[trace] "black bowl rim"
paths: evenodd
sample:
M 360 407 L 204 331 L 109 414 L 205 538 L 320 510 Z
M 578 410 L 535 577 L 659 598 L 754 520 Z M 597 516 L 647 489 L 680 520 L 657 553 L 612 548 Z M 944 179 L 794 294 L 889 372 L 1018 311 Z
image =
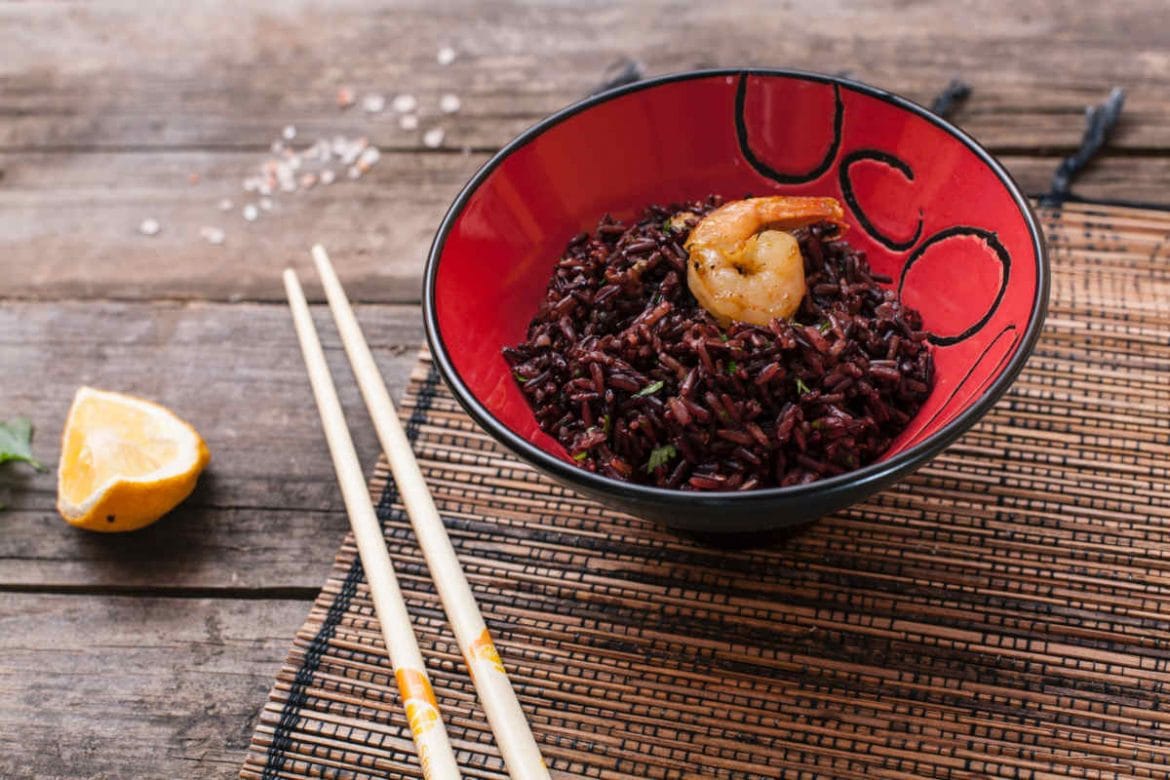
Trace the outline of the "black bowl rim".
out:
M 919 105 L 898 95 L 850 79 L 794 69 L 752 67 L 704 69 L 663 75 L 593 95 L 564 108 L 527 129 L 490 158 L 463 187 L 444 216 L 428 254 L 424 276 L 423 309 L 425 332 L 433 359 L 461 406 L 492 436 L 518 454 L 557 477 L 581 488 L 641 503 L 656 502 L 719 507 L 734 505 L 755 508 L 821 494 L 855 494 L 881 485 L 911 471 L 939 453 L 987 413 L 1013 383 L 1033 351 L 1046 317 L 1050 280 L 1049 260 L 1036 215 L 1015 180 L 985 148 L 956 126 Z M 473 194 L 501 162 L 544 132 L 579 113 L 621 96 L 675 82 L 718 77 L 736 77 L 744 75 L 793 78 L 837 85 L 892 104 L 938 126 L 968 147 L 994 172 L 1016 202 L 1031 234 L 1037 265 L 1037 285 L 1029 325 L 1012 360 L 984 393 L 964 412 L 928 438 L 892 458 L 841 474 L 801 485 L 738 491 L 685 491 L 624 482 L 578 468 L 541 450 L 500 423 L 464 384 L 449 358 L 438 327 L 435 296 L 438 265 L 449 233 Z

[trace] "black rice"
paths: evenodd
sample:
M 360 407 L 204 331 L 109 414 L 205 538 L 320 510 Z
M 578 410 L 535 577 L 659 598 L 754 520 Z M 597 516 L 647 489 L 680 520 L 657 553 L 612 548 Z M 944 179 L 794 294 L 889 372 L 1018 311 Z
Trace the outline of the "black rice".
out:
M 878 458 L 917 412 L 933 385 L 933 365 L 919 313 L 900 304 L 887 279 L 872 273 L 864 255 L 836 237 L 836 226 L 826 223 L 795 231 L 804 257 L 808 291 L 792 321 L 775 320 L 766 328 L 735 322 L 724 328 L 695 301 L 686 284 L 686 239 L 696 219 L 721 204 L 717 196 L 671 207 L 649 206 L 632 226 L 604 216 L 594 233 L 574 236 L 558 264 L 524 342 L 502 351 L 541 428 L 564 445 L 581 468 L 628 481 L 689 490 L 737 490 L 803 483 L 855 469 Z M 671 217 L 681 211 L 697 215 L 683 224 Z

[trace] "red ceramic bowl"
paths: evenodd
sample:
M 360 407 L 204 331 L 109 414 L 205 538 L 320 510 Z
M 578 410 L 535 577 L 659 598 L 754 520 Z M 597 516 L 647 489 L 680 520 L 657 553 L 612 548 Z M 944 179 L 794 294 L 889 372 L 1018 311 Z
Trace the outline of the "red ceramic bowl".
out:
M 423 308 L 429 343 L 444 378 L 467 411 L 501 443 L 558 480 L 613 507 L 681 528 L 705 531 L 766 530 L 809 520 L 857 501 L 924 463 L 976 422 L 1008 388 L 1033 348 L 1047 308 L 1048 268 L 1040 230 L 1024 196 L 1000 164 L 962 131 L 903 98 L 851 81 L 808 73 L 753 69 L 683 73 L 643 82 L 584 100 L 534 126 L 491 159 L 460 193 L 443 221 L 428 257 Z M 845 203 L 851 244 L 866 251 L 875 273 L 891 276 L 903 301 L 921 312 L 934 349 L 937 383 L 918 415 L 879 461 L 852 472 L 801 486 L 722 493 L 683 492 L 624 483 L 576 468 L 560 444 L 540 431 L 500 352 L 523 338 L 557 260 L 572 235 L 593 227 L 604 212 L 628 218 L 648 204 L 697 199 L 711 193 L 730 198 L 770 194 L 830 195 Z

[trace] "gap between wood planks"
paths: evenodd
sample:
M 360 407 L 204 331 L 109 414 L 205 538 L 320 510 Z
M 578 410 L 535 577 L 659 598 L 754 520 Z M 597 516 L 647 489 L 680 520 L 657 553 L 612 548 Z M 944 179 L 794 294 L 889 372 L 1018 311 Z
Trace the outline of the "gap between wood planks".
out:
M 311 601 L 320 593 L 320 587 L 200 587 L 160 585 L 156 586 L 121 586 L 105 584 L 85 585 L 18 583 L 0 584 L 0 593 L 19 593 L 45 595 L 65 595 L 103 597 L 204 599 L 275 600 Z

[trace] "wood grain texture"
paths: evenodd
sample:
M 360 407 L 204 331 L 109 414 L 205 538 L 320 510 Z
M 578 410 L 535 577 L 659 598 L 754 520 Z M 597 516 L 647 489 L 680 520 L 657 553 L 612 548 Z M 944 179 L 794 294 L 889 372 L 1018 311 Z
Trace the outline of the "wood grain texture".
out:
M 301 600 L 171 599 L 0 593 L 0 777 L 48 780 L 147 778 L 234 778 L 260 705 L 289 636 L 303 619 L 306 606 Z
M 389 153 L 359 183 L 342 179 L 329 187 L 273 196 L 274 208 L 252 223 L 241 217 L 242 204 L 257 200 L 241 190 L 242 179 L 255 173 L 267 152 L 192 152 L 0 155 L 0 297 L 35 299 L 187 299 L 284 301 L 279 272 L 290 265 L 302 270 L 310 298 L 321 300 L 307 251 L 315 241 L 324 244 L 337 261 L 355 301 L 418 302 L 424 260 L 438 223 L 463 184 L 487 157 L 483 154 Z M 203 226 L 220 227 L 227 234 L 223 245 L 212 245 L 199 235 Z M 161 232 L 151 238 L 138 233 L 139 223 L 148 217 L 160 221 Z M 235 202 L 231 212 L 221 212 L 217 204 L 225 197 Z M 190 184 L 190 173 L 202 174 L 199 184 Z
M 82 384 L 138 394 L 165 403 L 200 430 L 212 452 L 212 461 L 190 500 L 156 526 L 134 535 L 97 536 L 68 527 L 55 515 L 55 471 L 35 475 L 25 468 L 7 468 L 0 475 L 9 510 L 1 516 L 5 531 L 0 537 L 0 587 L 185 588 L 318 588 L 327 570 L 330 551 L 348 527 L 288 313 L 283 305 L 174 303 L 37 304 L 10 302 L 0 307 L 0 363 L 6 375 L 0 386 L 0 418 L 11 410 L 29 416 L 36 426 L 35 452 L 46 464 L 57 464 L 59 433 L 75 389 Z M 357 311 L 393 395 L 401 392 L 423 334 L 416 307 L 358 306 Z M 326 309 L 315 306 L 315 316 L 363 464 L 372 465 L 379 449 Z
M 785 66 L 853 76 L 925 103 L 956 73 L 975 83 L 978 98 L 955 118 L 991 147 L 1072 148 L 1078 141 L 1084 107 L 1118 84 L 1130 89 L 1127 118 L 1116 141 L 1122 147 L 1166 149 L 1170 109 L 1163 90 L 1168 60 L 1165 29 L 1153 22 L 1162 6 L 1155 0 L 1107 5 L 983 0 L 958 6 L 885 0 L 871 3 L 831 2 L 639 3 L 539 4 L 498 1 L 448 3 L 296 0 L 279 4 L 222 0 L 147 11 L 131 0 L 101 4 L 70 2 L 4 9 L 3 19 L 10 32 L 3 67 L 5 112 L 11 117 L 0 129 L 0 147 L 11 149 L 68 149 L 167 147 L 265 148 L 284 124 L 293 123 L 306 134 L 333 132 L 341 125 L 362 126 L 379 145 L 418 149 L 420 133 L 398 131 L 394 117 L 339 117 L 334 97 L 340 83 L 389 95 L 405 91 L 419 96 L 424 115 L 434 116 L 439 95 L 450 90 L 463 96 L 464 111 L 447 121 L 450 146 L 497 147 L 533 121 L 577 99 L 596 85 L 606 67 L 622 56 L 638 57 L 652 75 L 708 66 Z M 439 45 L 453 45 L 460 57 L 446 69 L 435 63 Z

